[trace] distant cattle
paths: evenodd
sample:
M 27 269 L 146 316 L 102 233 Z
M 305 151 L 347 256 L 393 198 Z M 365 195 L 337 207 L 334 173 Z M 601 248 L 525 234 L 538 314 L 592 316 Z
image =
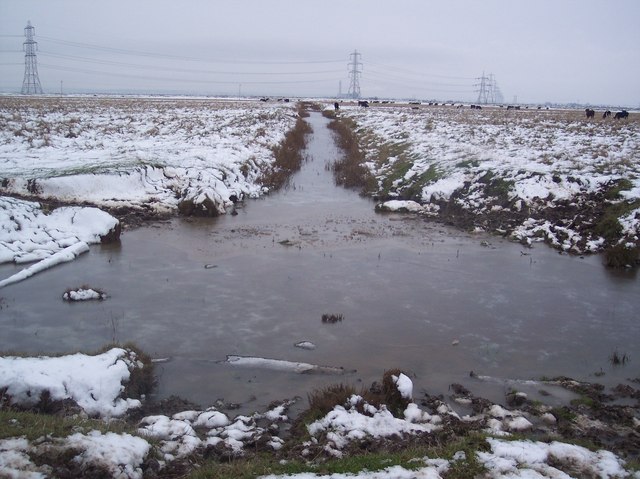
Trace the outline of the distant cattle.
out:
M 629 114 L 628 111 L 624 110 L 621 111 L 616 113 L 614 117 L 614 119 L 621 119 L 628 118 Z
M 610 110 L 606 110 L 603 114 L 602 118 L 604 119 L 610 117 L 612 113 Z
M 507 108 L 507 110 L 515 109 L 516 110 L 520 110 L 520 106 L 516 106 L 508 105 Z
M 358 103 L 359 106 L 367 108 L 368 106 L 369 108 L 369 102 L 365 100 L 359 100 Z
M 587 119 L 594 118 L 595 116 L 595 111 L 592 109 L 587 108 L 585 111 Z
M 478 109 L 478 110 L 482 109 L 482 107 L 478 105 L 470 105 L 470 108 L 473 109 Z

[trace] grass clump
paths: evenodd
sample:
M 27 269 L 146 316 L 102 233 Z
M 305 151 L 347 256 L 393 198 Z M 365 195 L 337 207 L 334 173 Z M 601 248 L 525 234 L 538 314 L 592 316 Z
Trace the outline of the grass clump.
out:
M 640 248 L 636 247 L 628 247 L 623 244 L 616 244 L 606 249 L 604 253 L 605 263 L 606 266 L 616 268 L 632 267 L 636 265 L 640 262 Z
M 485 185 L 485 191 L 488 196 L 492 196 L 502 200 L 507 200 L 514 183 L 515 182 L 497 176 L 490 170 L 477 180 Z
M 633 188 L 633 183 L 629 180 L 624 178 L 612 182 L 609 188 L 605 193 L 605 198 L 608 200 L 616 200 L 622 198 L 621 192 L 624 191 L 629 190 Z
M 31 411 L 20 411 L 13 408 L 2 408 L 0 412 L 0 439 L 15 437 L 24 437 L 32 442 L 44 436 L 64 437 L 77 432 L 86 432 L 97 430 L 103 433 L 112 432 L 120 434 L 125 432 L 134 433 L 136 429 L 122 421 L 113 420 L 109 421 L 85 418 L 79 415 L 73 416 L 64 416 Z
M 609 359 L 612 365 L 616 366 L 621 365 L 625 365 L 630 360 L 629 356 L 625 353 L 620 354 L 617 350 L 612 353 Z
M 321 316 L 321 319 L 324 324 L 325 323 L 334 324 L 338 322 L 342 322 L 345 316 L 341 313 L 335 314 L 330 314 L 326 313 Z

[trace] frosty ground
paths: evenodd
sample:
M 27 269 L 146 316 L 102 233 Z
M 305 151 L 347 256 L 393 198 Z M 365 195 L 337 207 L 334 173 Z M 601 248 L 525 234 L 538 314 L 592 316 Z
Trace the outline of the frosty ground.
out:
M 627 386 L 613 393 L 560 377 L 539 387 L 563 387 L 577 393 L 574 403 L 555 410 L 530 400 L 516 390 L 509 393 L 509 409 L 476 397 L 458 386 L 447 399 L 413 391 L 410 377 L 399 371 L 390 376 L 392 385 L 385 391 L 399 401 L 393 405 L 371 399 L 365 391 L 351 391 L 302 426 L 287 416 L 288 399 L 254 415 L 231 417 L 215 406 L 145 411 L 145 398 L 126 387 L 135 371 L 149 367 L 134 350 L 116 347 L 96 356 L 80 354 L 55 358 L 21 358 L 11 354 L 0 358 L 1 403 L 17 409 L 2 410 L 4 431 L 0 446 L 0 465 L 9 477 L 103 474 L 114 477 L 161 477 L 185 472 L 194 464 L 232 462 L 242 456 L 265 452 L 277 458 L 257 475 L 299 473 L 298 478 L 315 477 L 336 462 L 364 452 L 390 454 L 394 449 L 426 444 L 438 453 L 417 454 L 395 464 L 366 465 L 380 472 L 335 472 L 332 477 L 463 477 L 472 470 L 489 477 L 634 477 L 639 446 L 638 390 Z M 94 243 L 116 239 L 124 216 L 134 210 L 149 216 L 232 213 L 237 201 L 269 193 L 262 177 L 274 164 L 274 151 L 299 118 L 295 106 L 284 102 L 240 102 L 203 99 L 83 98 L 34 99 L 0 97 L 0 200 L 0 262 L 33 263 L 18 274 L 1 280 L 0 288 L 83 253 Z M 389 210 L 405 209 L 451 221 L 462 217 L 476 228 L 500 232 L 524 243 L 542 239 L 563 250 L 577 253 L 601 251 L 607 245 L 638 246 L 640 187 L 639 171 L 640 129 L 634 116 L 627 122 L 584 121 L 576 112 L 482 110 L 397 106 L 366 109 L 345 105 L 338 115 L 352 121 L 365 153 L 366 166 L 375 179 L 374 193 Z M 33 417 L 17 410 L 56 411 L 73 422 L 61 434 L 49 430 L 49 425 L 32 428 Z M 68 291 L 69 297 L 93 300 L 100 291 Z M 316 365 L 278 363 L 278 367 L 308 368 Z M 586 438 L 589 448 L 570 444 Z

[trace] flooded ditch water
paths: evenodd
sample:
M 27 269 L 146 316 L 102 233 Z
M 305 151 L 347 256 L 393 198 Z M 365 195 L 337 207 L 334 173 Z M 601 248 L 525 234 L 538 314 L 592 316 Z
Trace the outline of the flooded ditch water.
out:
M 606 270 L 598 257 L 577 258 L 561 254 L 541 244 L 529 249 L 494 236 L 462 233 L 411 215 L 374 213 L 374 203 L 349 190 L 337 188 L 325 166 L 339 155 L 323 117 L 312 114 L 307 162 L 286 189 L 259 200 L 249 200 L 235 214 L 211 219 L 176 219 L 124 232 L 118 245 L 93 246 L 87 255 L 0 290 L 1 350 L 41 353 L 96 350 L 112 341 L 132 341 L 155 358 L 169 358 L 157 366 L 159 381 L 157 398 L 176 394 L 208 407 L 218 399 L 239 404 L 241 413 L 262 409 L 272 401 L 305 394 L 318 387 L 338 382 L 367 387 L 389 368 L 399 367 L 413 376 L 415 397 L 424 389 L 431 394 L 446 394 L 449 383 L 462 383 L 475 393 L 499 401 L 511 381 L 563 375 L 610 385 L 640 376 L 640 307 L 640 287 L 632 273 Z M 227 355 L 253 356 L 344 368 L 344 374 L 306 374 L 226 363 Z M 102 302 L 67 303 L 61 299 L 65 289 L 85 285 L 103 289 L 110 297 Z M 631 362 L 615 368 L 608 359 L 616 351 L 629 355 Z M 344 319 L 334 324 L 322 323 L 322 314 L 342 314 Z M 0 277 L 7 277 L 19 267 L 3 264 Z M 312 341 L 316 349 L 303 349 L 293 346 L 300 341 Z M 470 371 L 496 379 L 486 380 L 470 377 Z

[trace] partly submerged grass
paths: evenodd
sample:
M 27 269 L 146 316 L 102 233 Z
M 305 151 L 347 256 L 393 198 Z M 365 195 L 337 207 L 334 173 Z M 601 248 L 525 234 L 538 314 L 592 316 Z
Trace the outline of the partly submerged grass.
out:
M 338 185 L 344 186 L 350 188 L 361 188 L 364 192 L 371 191 L 374 179 L 365 164 L 365 155 L 359 144 L 359 139 L 355 131 L 356 125 L 354 121 L 349 119 L 336 117 L 335 113 L 331 112 L 326 116 L 334 118 L 327 126 L 334 132 L 337 143 L 342 152 L 342 156 L 331 165 L 335 180 Z
M 263 176 L 260 183 L 274 190 L 281 188 L 285 185 L 293 173 L 297 172 L 301 167 L 304 160 L 303 151 L 306 145 L 306 135 L 312 132 L 310 125 L 300 115 L 296 121 L 294 128 L 288 132 L 283 140 L 280 144 L 273 148 L 273 153 L 275 161 L 269 170 Z

